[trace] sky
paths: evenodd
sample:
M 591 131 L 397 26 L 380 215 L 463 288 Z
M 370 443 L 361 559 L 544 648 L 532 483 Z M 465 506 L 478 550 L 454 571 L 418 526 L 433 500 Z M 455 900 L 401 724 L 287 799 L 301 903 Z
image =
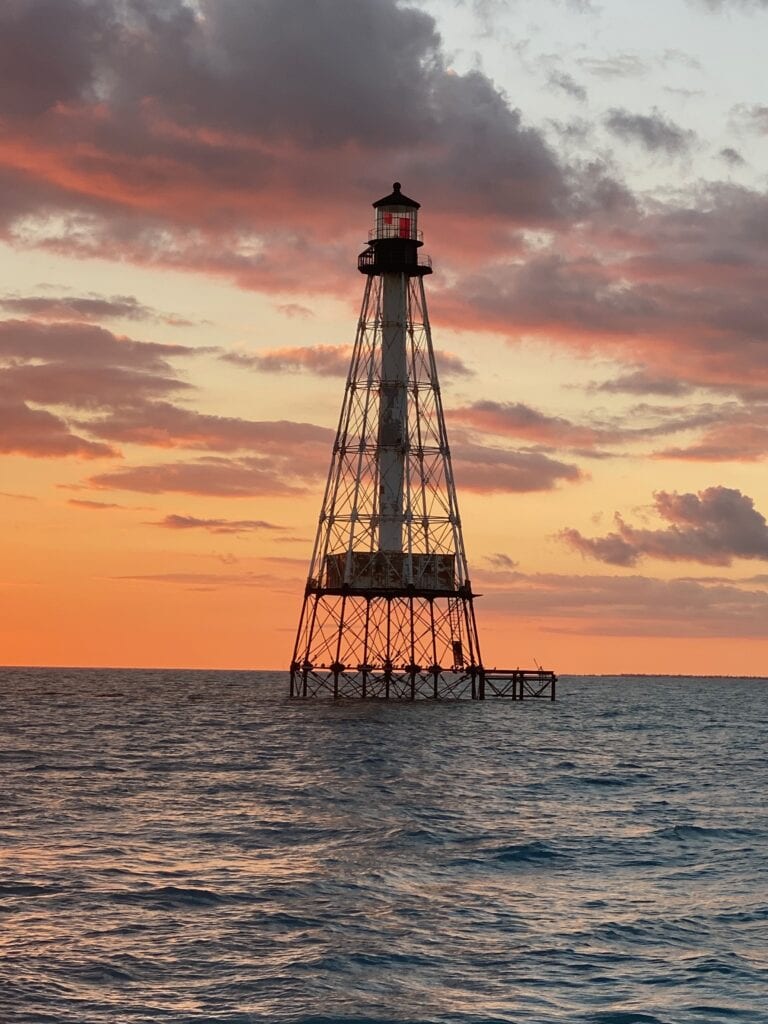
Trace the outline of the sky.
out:
M 563 673 L 768 674 L 768 113 L 764 57 L 768 0 L 418 0 L 3 0 L 0 19 L 0 659 L 5 664 L 237 668 L 287 668 L 364 284 L 355 261 L 374 219 L 370 204 L 399 182 L 421 204 L 420 223 L 436 272 L 426 280 L 431 320 L 486 665 L 543 665 Z

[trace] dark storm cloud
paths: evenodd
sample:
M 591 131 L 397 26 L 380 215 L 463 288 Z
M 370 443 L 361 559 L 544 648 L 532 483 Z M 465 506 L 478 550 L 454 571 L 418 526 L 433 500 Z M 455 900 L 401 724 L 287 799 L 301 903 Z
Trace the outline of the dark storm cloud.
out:
M 97 55 L 104 43 L 109 21 L 107 6 L 75 0 L 6 0 L 0 11 L 0 93 L 3 112 L 7 117 L 23 119 L 40 116 L 58 103 L 67 103 L 95 94 Z
M 436 307 L 443 325 L 499 331 L 511 339 L 529 331 L 575 347 L 608 348 L 621 359 L 627 349 L 655 375 L 752 389 L 768 383 L 765 351 L 766 195 L 714 186 L 681 203 L 639 205 L 604 163 L 566 164 L 490 80 L 479 72 L 454 73 L 430 15 L 386 0 L 324 0 L 299 6 L 279 0 L 199 0 L 13 0 L 0 6 L 0 86 L 0 237 L 62 253 L 198 272 L 276 295 L 289 316 L 308 289 L 327 294 L 348 291 L 361 222 L 347 211 L 364 207 L 397 176 L 416 197 L 428 199 L 429 234 L 450 273 Z M 580 64 L 593 75 L 642 74 L 647 68 L 635 54 L 620 54 Z M 525 249 L 522 228 L 549 231 L 552 249 Z M 645 135 L 665 153 L 674 143 L 663 131 Z
M 61 32 L 67 75 L 55 75 L 56 61 L 43 44 L 39 66 L 28 67 L 27 75 L 46 82 L 34 105 L 32 121 L 17 119 L 16 132 L 24 142 L 6 156 L 9 168 L 18 168 L 18 150 L 24 151 L 25 174 L 43 190 L 37 204 L 113 219 L 122 208 L 142 214 L 144 220 L 237 226 L 248 206 L 280 216 L 282 195 L 296 194 L 312 200 L 353 190 L 368 197 L 381 187 L 380 160 L 395 161 L 402 176 L 441 183 L 441 199 L 454 208 L 458 195 L 477 210 L 499 211 L 526 221 L 561 218 L 570 196 L 565 174 L 540 132 L 524 125 L 521 116 L 480 72 L 456 75 L 447 69 L 433 18 L 389 0 L 330 0 L 295 7 L 276 0 L 201 0 L 198 14 L 179 0 L 105 0 L 101 4 L 65 0 Z M 53 4 L 20 0 L 0 14 L 0 29 L 18 37 L 15 45 L 28 49 L 25 36 Z M 349 182 L 336 151 L 349 143 L 360 148 Z M 18 96 L 27 90 L 24 61 L 19 61 L 10 93 Z M 26 210 L 36 202 L 32 195 L 18 198 Z M 311 166 L 297 156 L 309 150 L 315 155 Z M 12 118 L 21 113 L 1 103 L 0 110 Z
M 654 495 L 656 512 L 671 525 L 663 529 L 640 529 L 625 523 L 620 516 L 616 516 L 616 530 L 603 537 L 586 538 L 576 529 L 565 529 L 561 535 L 563 540 L 586 556 L 614 565 L 633 566 L 644 556 L 670 561 L 686 560 L 711 565 L 730 565 L 734 558 L 768 560 L 768 528 L 765 517 L 755 509 L 753 499 L 735 489 L 715 485 L 696 494 L 658 492 Z
M 201 18 L 179 1 L 132 0 L 110 39 L 110 63 L 115 72 L 112 99 L 118 107 L 130 107 L 149 96 L 180 122 L 196 129 L 203 125 L 259 137 L 297 140 L 312 148 L 324 148 L 352 141 L 370 145 L 391 137 L 406 143 L 418 141 L 432 128 L 428 104 L 434 75 L 441 62 L 440 42 L 433 19 L 428 14 L 383 0 L 333 0 L 289 6 L 280 0 L 230 0 L 226 3 L 201 0 Z
M 675 156 L 687 152 L 695 139 L 695 133 L 689 130 L 685 130 L 655 110 L 650 115 L 634 114 L 624 109 L 614 108 L 609 111 L 604 120 L 605 125 L 611 133 L 625 141 L 638 142 L 649 152 L 663 152 L 670 156 Z

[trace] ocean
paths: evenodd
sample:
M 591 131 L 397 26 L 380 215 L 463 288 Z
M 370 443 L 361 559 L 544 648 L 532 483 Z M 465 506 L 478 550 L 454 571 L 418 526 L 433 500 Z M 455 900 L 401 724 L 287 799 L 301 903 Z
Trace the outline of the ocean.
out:
M 109 1022 L 425 1024 L 641 1024 L 768 1023 L 768 680 L 628 677 L 563 677 L 556 701 L 417 704 L 288 702 L 286 674 L 188 671 L 0 669 L 0 1023 L 7 1024 L 99 1024 Z

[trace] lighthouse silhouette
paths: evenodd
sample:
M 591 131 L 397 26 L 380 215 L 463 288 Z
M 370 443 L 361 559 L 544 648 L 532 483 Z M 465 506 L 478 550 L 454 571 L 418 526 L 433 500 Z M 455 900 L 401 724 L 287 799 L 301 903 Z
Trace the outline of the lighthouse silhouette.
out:
M 424 278 L 432 273 L 431 259 L 420 252 L 423 243 L 418 224 L 419 203 L 405 195 L 396 181 L 392 193 L 373 203 L 376 219 L 366 248 L 358 257 L 358 270 L 366 277 L 363 299 L 291 663 L 290 694 L 293 698 L 482 699 L 486 696 L 537 696 L 539 687 L 524 689 L 525 680 L 485 672 L 482 660 L 425 294 Z

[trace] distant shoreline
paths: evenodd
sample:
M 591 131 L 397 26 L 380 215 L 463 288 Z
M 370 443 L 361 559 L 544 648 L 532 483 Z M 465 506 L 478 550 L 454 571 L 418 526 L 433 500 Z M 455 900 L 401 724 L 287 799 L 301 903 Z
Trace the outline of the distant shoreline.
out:
M 0 665 L 0 673 L 8 671 L 51 671 L 85 672 L 104 671 L 114 672 L 193 673 L 212 673 L 245 675 L 260 674 L 288 674 L 288 670 L 282 667 L 275 669 L 266 668 L 242 669 L 216 668 L 207 667 L 189 668 L 146 666 L 112 666 L 108 665 L 88 666 L 64 665 L 49 666 L 43 665 Z M 559 681 L 615 679 L 694 680 L 743 680 L 768 681 L 768 675 L 679 673 L 617 672 L 591 673 L 574 673 L 564 672 L 558 674 Z

